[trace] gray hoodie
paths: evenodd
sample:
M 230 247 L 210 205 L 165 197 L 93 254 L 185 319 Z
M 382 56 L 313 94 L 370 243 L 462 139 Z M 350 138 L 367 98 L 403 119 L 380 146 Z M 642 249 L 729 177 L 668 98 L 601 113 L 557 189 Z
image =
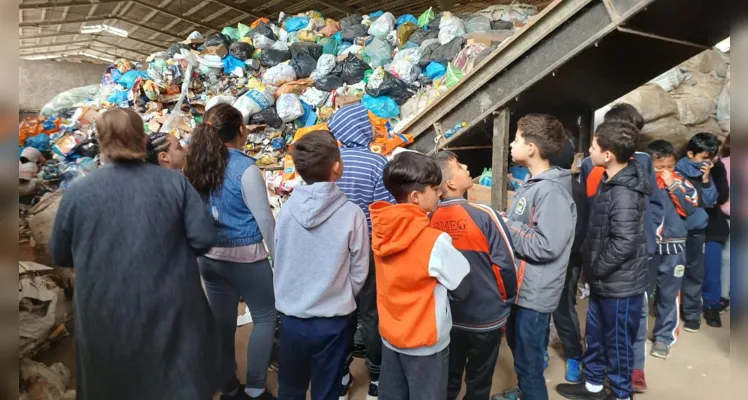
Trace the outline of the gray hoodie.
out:
M 274 288 L 277 310 L 285 315 L 302 318 L 345 316 L 355 311 L 356 307 L 355 297 L 361 289 L 367 276 L 369 268 L 370 242 L 366 219 L 362 210 L 348 199 L 334 182 L 321 182 L 310 185 L 296 187 L 289 199 L 282 207 L 275 230 L 275 240 Z
M 574 239 L 575 227 L 577 217 L 575 204 L 572 198 L 572 176 L 570 171 L 557 168 L 553 168 L 530 179 L 519 188 L 506 215 L 515 253 L 520 260 L 519 276 L 522 281 L 518 294 L 517 304 L 522 307 L 545 313 L 556 311 L 565 280 L 567 266 Z

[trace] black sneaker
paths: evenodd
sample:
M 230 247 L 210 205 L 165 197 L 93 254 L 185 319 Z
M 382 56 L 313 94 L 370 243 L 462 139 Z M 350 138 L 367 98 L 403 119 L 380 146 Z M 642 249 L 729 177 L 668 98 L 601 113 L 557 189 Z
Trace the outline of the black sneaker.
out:
M 685 320 L 684 323 L 684 330 L 688 332 L 698 332 L 700 328 L 700 320 Z
M 716 328 L 721 328 L 722 324 L 720 314 L 718 308 L 711 308 L 709 309 L 705 309 L 704 312 L 705 319 L 708 326 Z
M 571 384 L 560 384 L 556 386 L 556 392 L 565 398 L 573 400 L 606 400 L 608 396 L 604 389 L 598 392 L 591 392 L 586 388 L 586 383 L 582 382 L 583 383 Z
M 730 300 L 727 298 L 720 298 L 720 303 L 719 310 L 720 314 L 725 313 L 729 308 L 730 304 Z
M 349 372 L 349 378 L 350 376 L 348 383 L 345 385 L 341 385 L 341 391 L 339 396 L 339 400 L 348 400 L 349 398 L 349 391 L 353 384 L 353 378 L 351 374 Z
M 662 342 L 655 342 L 650 353 L 653 357 L 655 357 L 665 359 L 669 356 L 670 349 L 669 346 Z
M 246 394 L 244 385 L 240 385 L 236 391 L 231 394 L 223 394 L 223 392 L 220 396 L 220 400 L 251 400 L 252 398 L 248 395 Z
M 378 400 L 378 385 L 370 383 L 367 395 L 366 400 Z

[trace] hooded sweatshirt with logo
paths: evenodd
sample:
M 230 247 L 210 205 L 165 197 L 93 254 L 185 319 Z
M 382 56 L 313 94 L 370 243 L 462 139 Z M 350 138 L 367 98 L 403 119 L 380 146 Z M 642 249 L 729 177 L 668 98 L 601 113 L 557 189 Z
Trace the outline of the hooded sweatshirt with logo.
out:
M 377 300 L 379 315 L 379 328 L 385 346 L 399 353 L 416 356 L 428 356 L 444 350 L 449 344 L 452 325 L 449 296 L 459 301 L 466 297 L 470 282 L 470 266 L 464 256 L 453 246 L 451 237 L 446 233 L 430 227 L 430 221 L 425 211 L 416 205 L 406 204 L 393 205 L 385 202 L 376 202 L 370 207 L 372 222 L 372 247 L 376 264 Z
M 516 255 L 520 259 L 519 274 L 520 285 L 517 302 L 519 306 L 540 312 L 549 313 L 555 311 L 558 305 L 565 280 L 567 267 L 574 239 L 576 219 L 576 207 L 572 197 L 572 175 L 570 171 L 555 167 L 531 178 L 521 186 L 515 195 L 512 205 L 506 212 L 507 223 Z
M 342 144 L 341 153 L 344 169 L 342 178 L 338 180 L 337 184 L 346 195 L 348 199 L 360 207 L 366 216 L 368 229 L 371 233 L 371 222 L 369 212 L 369 206 L 376 201 L 386 201 L 394 204 L 394 199 L 384 186 L 383 181 L 383 172 L 388 162 L 386 158 L 371 151 L 369 147 L 374 135 L 373 126 L 368 114 L 368 110 L 362 104 L 358 103 L 344 107 L 336 112 L 327 124 L 333 134 Z
M 706 229 L 709 219 L 706 208 L 714 207 L 717 202 L 718 194 L 711 176 L 708 183 L 703 183 L 701 168 L 704 162 L 695 162 L 686 157 L 677 162 L 675 170 L 688 179 L 696 189 L 698 197 L 698 209 L 691 215 L 687 219 L 687 226 L 689 231 L 696 231 Z
M 660 191 L 662 197 L 668 199 L 664 203 L 664 213 L 656 232 L 657 248 L 657 254 L 669 255 L 679 253 L 685 249 L 685 245 L 688 233 L 686 222 L 687 217 L 693 214 L 698 208 L 698 195 L 693 185 L 686 179 L 677 172 L 673 172 L 673 176 L 674 180 L 672 185 L 668 186 L 664 183 L 661 172 L 657 174 L 657 186 L 656 190 Z
M 349 201 L 334 182 L 321 182 L 310 185 L 297 186 L 281 210 L 275 230 L 275 245 L 274 286 L 277 310 L 285 315 L 302 318 L 346 316 L 354 312 L 356 308 L 355 298 L 363 286 L 369 271 L 370 243 L 365 216 L 358 206 Z

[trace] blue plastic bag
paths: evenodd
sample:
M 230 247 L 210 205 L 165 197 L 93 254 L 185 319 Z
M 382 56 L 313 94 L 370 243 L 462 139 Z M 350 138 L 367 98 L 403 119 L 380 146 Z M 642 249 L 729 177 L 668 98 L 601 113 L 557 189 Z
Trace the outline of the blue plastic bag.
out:
M 304 115 L 297 120 L 305 127 L 312 126 L 316 124 L 317 119 L 317 115 L 313 107 L 305 102 L 301 101 L 302 106 L 304 110 Z
M 368 15 L 372 18 L 376 18 L 381 16 L 385 13 L 381 10 L 374 12 Z
M 245 66 L 245 62 L 229 54 L 223 60 L 224 70 L 225 74 L 229 75 L 233 72 L 235 68 L 239 67 L 243 70 Z
M 339 31 L 332 35 L 333 36 L 331 37 L 339 43 L 343 42 L 342 41 L 342 33 Z
M 425 73 L 429 78 L 433 80 L 441 77 L 445 75 L 447 68 L 442 64 L 437 62 L 431 61 L 426 68 Z
M 150 77 L 146 71 L 134 70 L 130 70 L 120 77 L 117 83 L 122 86 L 129 90 L 132 88 L 139 76 L 146 80 L 150 79 Z
M 293 17 L 288 19 L 285 24 L 286 26 L 286 31 L 290 33 L 299 31 L 307 27 L 309 23 L 310 18 L 306 16 L 299 17 Z
M 26 139 L 24 143 L 26 147 L 32 147 L 38 150 L 43 153 L 49 151 L 51 148 L 50 138 L 49 135 L 43 133 Z
M 387 96 L 373 97 L 367 94 L 362 97 L 362 103 L 365 108 L 381 118 L 385 118 L 387 119 L 396 117 L 400 115 L 400 108 L 395 100 Z
M 128 102 L 128 95 L 129 91 L 125 90 L 126 91 L 116 91 L 111 94 L 110 95 L 107 100 L 107 101 L 111 103 L 118 104 L 124 102 Z
M 401 26 L 405 23 L 410 22 L 416 25 L 417 27 L 418 23 L 418 19 L 412 15 L 410 14 L 407 14 L 403 15 L 398 18 L 396 23 L 397 27 Z

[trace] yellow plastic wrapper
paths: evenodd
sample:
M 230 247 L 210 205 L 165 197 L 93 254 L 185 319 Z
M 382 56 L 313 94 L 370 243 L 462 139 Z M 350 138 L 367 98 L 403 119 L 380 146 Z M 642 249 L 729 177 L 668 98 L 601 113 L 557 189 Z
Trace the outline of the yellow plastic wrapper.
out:
M 319 108 L 317 113 L 320 121 L 327 121 L 331 118 L 335 111 L 336 110 L 332 107 L 328 107 L 324 106 Z
M 404 45 L 412 34 L 418 30 L 418 26 L 411 22 L 407 22 L 398 27 L 396 35 L 397 35 L 399 45 Z
M 247 89 L 250 90 L 256 89 L 262 91 L 266 88 L 265 87 L 264 83 L 258 79 L 254 77 L 253 77 L 248 80 L 247 85 Z
M 314 131 L 324 130 L 325 131 L 329 131 L 329 128 L 326 123 L 323 123 L 315 125 L 298 129 L 295 134 L 293 139 L 295 143 L 296 142 L 301 139 L 305 135 Z
M 301 95 L 307 90 L 314 85 L 314 80 L 310 78 L 306 78 L 299 80 L 285 83 L 279 88 L 275 92 L 275 97 L 277 98 L 284 94 L 294 94 Z
M 317 39 L 317 34 L 311 31 L 305 30 L 303 30 L 298 32 L 297 38 L 299 41 L 306 42 L 315 43 Z
M 133 69 L 135 67 L 134 66 L 131 61 L 124 59 L 117 59 L 114 63 L 116 69 L 123 74 Z
M 154 101 L 158 99 L 160 95 L 160 88 L 156 85 L 154 81 L 151 80 L 147 80 L 143 85 L 143 89 L 147 98 L 150 100 Z
M 313 19 L 320 19 L 324 21 L 324 17 L 319 11 L 315 11 L 313 10 L 308 12 L 308 16 Z
M 248 44 L 253 45 L 252 39 L 248 37 L 243 37 L 239 39 L 239 42 L 247 43 Z

